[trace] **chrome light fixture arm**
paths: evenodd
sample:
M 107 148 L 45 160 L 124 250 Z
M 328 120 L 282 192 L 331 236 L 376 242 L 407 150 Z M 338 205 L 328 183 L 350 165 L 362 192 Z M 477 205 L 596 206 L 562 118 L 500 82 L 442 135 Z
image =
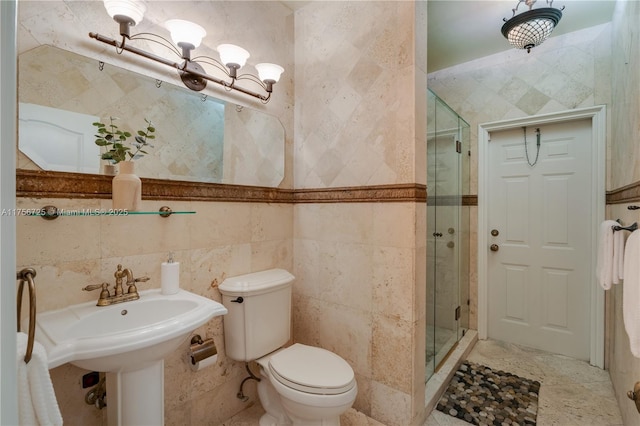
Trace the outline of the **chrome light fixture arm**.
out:
M 234 76 L 219 62 L 212 58 L 203 56 L 200 56 L 189 62 L 189 65 L 194 65 L 198 66 L 199 63 L 203 63 L 211 65 L 217 68 L 226 74 L 231 80 L 230 82 L 225 81 L 209 75 L 205 73 L 197 70 L 191 69 L 187 65 L 187 72 L 199 77 L 219 84 L 223 86 L 228 90 L 236 90 L 240 92 L 257 98 L 266 103 L 270 100 L 271 92 L 267 90 L 267 86 L 256 77 L 250 74 L 242 74 Z M 249 79 L 258 84 L 269 93 L 266 96 L 244 88 L 236 85 L 235 86 L 235 81 L 248 78 L 245 76 L 251 76 Z
M 129 37 L 123 36 L 123 39 L 121 45 L 124 46 L 126 37 L 130 40 L 138 41 L 138 40 L 151 42 L 162 46 L 168 49 L 173 52 L 176 56 L 185 58 L 179 50 L 167 39 L 159 35 L 151 33 L 138 33 Z
M 97 33 L 90 32 L 89 37 L 106 44 L 114 46 L 117 50 L 119 54 L 120 52 L 125 50 L 130 52 L 147 58 L 171 67 L 173 67 L 179 70 L 181 69 L 181 65 L 175 62 L 166 59 L 152 53 L 147 52 L 132 46 L 130 46 L 125 43 L 126 37 L 123 36 L 122 42 L 118 42 L 118 41 L 108 37 L 101 35 Z

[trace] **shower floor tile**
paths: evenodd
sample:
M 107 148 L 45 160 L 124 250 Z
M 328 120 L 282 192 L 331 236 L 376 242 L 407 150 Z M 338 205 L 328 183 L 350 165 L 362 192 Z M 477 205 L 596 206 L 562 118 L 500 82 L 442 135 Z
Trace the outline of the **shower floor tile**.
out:
M 583 361 L 520 346 L 491 340 L 477 341 L 467 359 L 494 369 L 506 371 L 541 382 L 537 420 L 537 426 L 623 426 L 622 419 L 608 373 Z M 438 411 L 434 409 L 423 426 L 469 426 L 470 424 Z

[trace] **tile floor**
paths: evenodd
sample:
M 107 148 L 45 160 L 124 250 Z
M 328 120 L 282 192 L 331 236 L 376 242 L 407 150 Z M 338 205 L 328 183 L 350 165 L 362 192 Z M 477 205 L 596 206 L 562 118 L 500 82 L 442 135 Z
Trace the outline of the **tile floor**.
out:
M 537 426 L 622 426 L 623 422 L 617 405 L 608 372 L 591 366 L 585 362 L 545 352 L 490 340 L 476 342 L 467 359 L 486 366 L 540 381 L 539 408 L 537 419 Z M 255 426 L 264 411 L 258 403 L 226 422 L 221 426 Z M 470 424 L 434 410 L 429 416 L 423 426 L 469 426 Z M 383 426 L 382 424 L 351 409 L 342 419 L 342 426 Z
M 591 366 L 586 362 L 562 356 L 492 340 L 477 341 L 467 359 L 492 368 L 510 372 L 520 376 L 540 381 L 541 385 L 537 421 L 537 426 L 614 426 L 623 425 L 608 372 Z M 434 410 L 428 418 L 424 426 L 468 426 L 470 424 Z

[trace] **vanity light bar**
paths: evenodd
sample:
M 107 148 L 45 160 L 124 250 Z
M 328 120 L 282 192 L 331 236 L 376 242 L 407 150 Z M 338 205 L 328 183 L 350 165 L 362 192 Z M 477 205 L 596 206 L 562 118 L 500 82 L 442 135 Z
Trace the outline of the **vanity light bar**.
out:
M 223 86 L 227 90 L 235 90 L 259 99 L 264 103 L 270 101 L 273 85 L 278 82 L 284 68 L 276 64 L 268 63 L 256 64 L 258 76 L 248 73 L 238 74 L 238 70 L 243 67 L 250 55 L 248 51 L 232 44 L 221 44 L 217 48 L 221 60 L 205 56 L 198 56 L 196 60 L 191 58 L 191 51 L 199 46 L 202 39 L 206 34 L 204 28 L 192 22 L 176 19 L 167 21 L 166 26 L 171 33 L 173 44 L 162 36 L 150 33 L 130 34 L 130 28 L 140 22 L 145 9 L 139 0 L 104 0 L 105 7 L 110 16 L 120 25 L 121 42 L 90 31 L 89 37 L 101 42 L 115 47 L 118 54 L 127 51 L 173 68 L 177 70 L 184 85 L 193 91 L 202 91 L 209 81 Z M 128 45 L 127 41 L 133 41 L 138 39 L 159 44 L 170 50 L 184 61 L 179 63 Z M 267 94 L 262 94 L 235 85 L 238 80 L 249 80 L 262 88 Z M 230 81 L 211 76 L 205 71 L 201 64 L 209 64 L 226 74 Z M 114 6 L 118 6 L 118 10 L 111 10 Z M 129 11 L 135 11 L 135 16 Z

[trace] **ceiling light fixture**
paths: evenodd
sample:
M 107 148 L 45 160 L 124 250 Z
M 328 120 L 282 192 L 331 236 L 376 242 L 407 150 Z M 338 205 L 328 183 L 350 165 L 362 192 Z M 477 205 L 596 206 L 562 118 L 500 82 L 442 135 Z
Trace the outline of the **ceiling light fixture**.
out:
M 209 81 L 222 85 L 226 90 L 235 90 L 259 99 L 264 103 L 269 102 L 274 84 L 278 82 L 285 69 L 274 63 L 260 63 L 255 65 L 258 76 L 248 73 L 239 74 L 238 72 L 245 64 L 250 55 L 244 48 L 230 44 L 221 44 L 217 48 L 221 60 L 205 56 L 191 57 L 191 52 L 199 46 L 206 32 L 201 26 L 188 21 L 176 19 L 169 20 L 164 24 L 170 33 L 173 44 L 164 37 L 151 33 L 130 34 L 130 28 L 140 23 L 146 10 L 142 0 L 103 0 L 108 14 L 119 24 L 122 40 L 118 41 L 90 31 L 89 36 L 101 42 L 114 46 L 118 54 L 127 51 L 177 69 L 184 85 L 193 91 L 202 91 Z M 170 50 L 184 61 L 180 62 L 173 61 L 130 45 L 128 41 L 142 40 L 159 44 Z M 238 80 L 249 80 L 261 87 L 267 94 L 263 94 L 235 85 Z M 226 75 L 227 80 L 208 75 L 201 64 L 208 64 L 216 68 Z
M 549 7 L 535 9 L 531 9 L 537 0 L 519 0 L 513 11 L 513 17 L 508 20 L 504 18 L 505 23 L 502 27 L 501 31 L 504 37 L 515 47 L 521 49 L 526 49 L 528 54 L 532 48 L 543 43 L 549 36 L 562 17 L 561 9 L 551 7 L 554 0 L 546 0 Z M 516 16 L 516 12 L 521 3 L 525 3 L 530 9 Z

